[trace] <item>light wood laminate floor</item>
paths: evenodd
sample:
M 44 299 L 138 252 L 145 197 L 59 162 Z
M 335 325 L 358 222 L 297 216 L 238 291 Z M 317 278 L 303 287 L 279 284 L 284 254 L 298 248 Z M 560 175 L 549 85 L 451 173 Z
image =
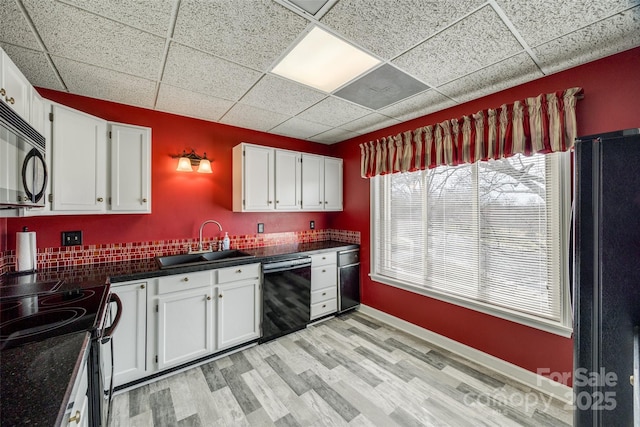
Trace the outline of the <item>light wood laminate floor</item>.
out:
M 313 325 L 302 331 L 242 351 L 117 395 L 113 402 L 111 426 L 390 426 L 571 426 L 571 408 L 547 396 L 444 350 L 364 315 L 355 312 Z

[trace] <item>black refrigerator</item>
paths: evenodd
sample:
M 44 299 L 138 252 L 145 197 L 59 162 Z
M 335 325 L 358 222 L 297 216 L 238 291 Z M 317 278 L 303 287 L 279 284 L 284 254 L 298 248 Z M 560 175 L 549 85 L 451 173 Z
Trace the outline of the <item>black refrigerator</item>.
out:
M 629 130 L 580 137 L 575 146 L 573 240 L 574 368 L 573 384 L 574 398 L 574 426 L 639 426 L 637 389 L 639 388 L 637 327 L 640 323 L 640 136 L 637 128 Z M 636 388 L 634 393 L 634 367 Z

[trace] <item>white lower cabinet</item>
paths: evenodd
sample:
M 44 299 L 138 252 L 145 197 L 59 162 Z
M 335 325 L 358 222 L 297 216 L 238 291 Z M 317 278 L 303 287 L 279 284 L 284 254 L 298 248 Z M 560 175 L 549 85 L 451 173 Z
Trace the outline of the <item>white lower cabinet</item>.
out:
M 67 420 L 61 423 L 62 425 L 72 427 L 89 427 L 89 400 L 88 377 L 88 368 L 87 363 L 83 363 L 81 372 L 72 391 L 71 402 L 73 402 L 70 411 L 65 414 Z
M 148 287 L 146 282 L 113 283 L 111 291 L 119 297 L 122 303 L 122 312 L 120 321 L 113 334 L 113 379 L 114 387 L 142 378 L 147 374 L 146 363 L 146 323 L 147 291 Z M 117 313 L 117 308 L 112 304 L 110 315 L 114 318 Z
M 310 319 L 314 320 L 327 315 L 337 312 L 337 252 L 325 252 L 318 254 L 311 255 L 312 264 L 311 265 L 311 294 Z

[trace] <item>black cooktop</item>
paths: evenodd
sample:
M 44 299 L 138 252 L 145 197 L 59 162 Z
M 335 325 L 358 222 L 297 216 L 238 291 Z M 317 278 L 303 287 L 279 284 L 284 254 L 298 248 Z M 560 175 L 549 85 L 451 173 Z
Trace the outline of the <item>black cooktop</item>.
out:
M 32 288 L 35 292 L 24 294 L 24 292 L 11 292 L 7 289 L 0 300 L 0 349 L 7 349 L 51 337 L 75 332 L 95 330 L 101 320 L 103 307 L 105 306 L 109 290 L 107 286 L 61 290 L 55 290 L 59 283 L 44 283 L 20 284 Z M 49 287 L 54 290 L 43 290 Z

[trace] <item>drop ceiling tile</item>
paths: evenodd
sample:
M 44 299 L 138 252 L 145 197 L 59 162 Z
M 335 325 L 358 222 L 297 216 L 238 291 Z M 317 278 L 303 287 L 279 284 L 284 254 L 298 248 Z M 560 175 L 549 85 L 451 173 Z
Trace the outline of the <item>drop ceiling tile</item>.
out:
M 400 123 L 400 121 L 390 117 L 377 113 L 373 113 L 345 124 L 341 125 L 339 128 L 360 134 L 368 133 L 373 131 L 391 126 Z
M 428 86 L 389 64 L 384 64 L 370 72 L 350 83 L 336 92 L 334 96 L 342 98 L 363 106 L 376 110 L 423 91 L 428 88 Z
M 533 47 L 576 30 L 582 27 L 607 17 L 613 14 L 626 9 L 635 4 L 640 4 L 640 0 L 608 0 L 604 1 L 582 0 L 559 1 L 553 0 L 520 1 L 506 0 L 497 0 L 498 4 L 503 10 L 527 43 Z
M 544 76 L 526 52 L 515 56 L 444 85 L 437 89 L 443 93 L 459 102 L 465 102 L 515 86 Z
M 339 128 L 335 128 L 330 130 L 314 136 L 307 139 L 314 142 L 326 144 L 331 144 L 343 141 L 360 135 L 355 132 L 353 132 Z
M 331 97 L 328 97 L 298 115 L 299 118 L 317 123 L 324 124 L 332 127 L 336 127 L 364 116 L 370 113 L 370 111 L 343 100 Z
M 61 0 L 62 2 L 70 4 L 90 12 L 95 13 L 134 27 L 140 29 L 162 36 L 166 36 L 169 28 L 174 0 L 102 0 L 98 1 L 76 0 Z
M 240 101 L 240 103 L 277 112 L 281 112 L 292 116 L 295 115 L 326 97 L 323 93 L 306 87 L 288 80 L 269 75 L 265 75 L 250 91 L 246 93 Z
M 38 31 L 47 49 L 51 54 L 149 79 L 157 79 L 163 57 L 165 41 L 164 39 L 116 22 L 52 0 L 23 0 Z
M 392 59 L 429 36 L 445 28 L 461 16 L 470 12 L 484 2 L 480 0 L 451 0 L 426 2 L 419 0 L 396 2 L 385 0 L 374 0 L 370 1 L 358 0 L 343 0 L 337 2 L 327 14 L 320 21 L 343 35 L 386 60 Z
M 23 48 L 12 45 L 8 45 L 0 43 L 2 47 L 12 60 L 18 67 L 32 85 L 62 91 L 66 90 L 55 74 L 54 70 L 46 59 L 46 55 L 42 52 Z
M 217 57 L 176 43 L 172 43 L 168 55 L 162 81 L 171 85 L 197 92 L 234 101 L 238 100 L 244 93 L 256 83 L 262 74 L 251 69 L 238 65 Z
M 156 83 L 153 81 L 115 71 L 86 64 L 59 57 L 52 56 L 53 61 L 67 87 L 71 93 L 146 108 L 153 108 Z
M 32 49 L 41 49 L 25 17 L 15 1 L 3 1 L 0 10 L 0 41 L 4 43 L 8 43 Z
M 270 132 L 273 133 L 297 138 L 301 139 L 305 139 L 329 130 L 329 126 L 324 125 L 307 121 L 296 117 L 293 117 L 288 120 L 271 129 Z
M 214 97 L 190 91 L 161 83 L 156 104 L 155 109 L 175 114 L 198 118 L 211 121 L 217 121 L 232 107 L 234 103 L 228 100 Z
M 387 116 L 393 117 L 400 121 L 406 121 L 448 108 L 456 104 L 456 102 L 434 90 L 428 90 L 405 100 L 401 101 L 378 111 Z
M 640 6 L 616 15 L 608 19 L 557 39 L 533 49 L 545 73 L 550 73 L 559 71 L 569 68 L 632 48 L 640 45 Z
M 453 26 L 433 37 L 393 61 L 398 67 L 407 71 L 432 86 L 437 86 L 460 77 L 497 62 L 522 50 L 521 45 L 490 6 L 487 6 Z
M 182 0 L 174 32 L 174 41 L 209 52 L 240 64 L 264 71 L 285 51 L 305 28 L 308 22 L 303 18 L 273 1 L 217 0 L 219 1 Z
M 290 118 L 289 116 L 246 105 L 236 103 L 223 117 L 220 122 L 231 125 L 245 128 L 263 131 L 267 131 L 277 126 Z

